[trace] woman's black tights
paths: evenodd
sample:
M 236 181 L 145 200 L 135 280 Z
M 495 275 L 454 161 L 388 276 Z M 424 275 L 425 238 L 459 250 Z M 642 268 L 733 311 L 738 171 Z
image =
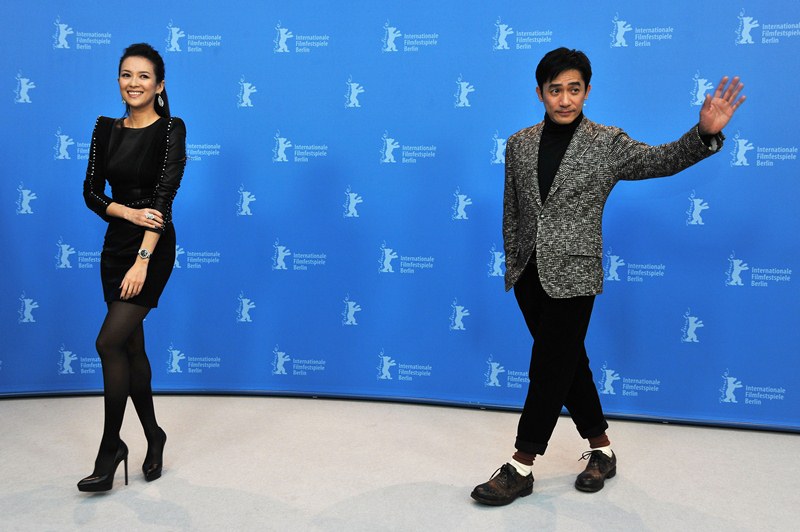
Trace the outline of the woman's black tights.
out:
M 154 410 L 151 383 L 151 367 L 145 351 L 143 322 L 150 309 L 139 305 L 121 301 L 114 301 L 108 305 L 108 312 L 96 341 L 96 347 L 102 363 L 104 386 L 104 406 L 105 414 L 103 435 L 95 466 L 95 472 L 101 474 L 111 468 L 119 445 L 121 427 L 128 397 L 130 395 L 149 443 L 161 441 Z

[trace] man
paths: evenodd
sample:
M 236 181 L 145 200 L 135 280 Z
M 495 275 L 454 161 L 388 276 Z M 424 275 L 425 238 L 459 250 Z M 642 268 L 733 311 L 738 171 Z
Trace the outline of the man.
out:
M 590 450 L 582 454 L 589 462 L 574 484 L 579 491 L 594 492 L 603 488 L 605 479 L 615 476 L 617 460 L 606 432 L 608 428 L 592 376 L 584 343 L 595 296 L 601 292 L 603 283 L 601 218 L 605 202 L 617 180 L 635 180 L 674 174 L 719 151 L 724 138 L 721 131 L 745 99 L 739 78 L 723 78 L 712 96 L 708 94 L 701 108 L 699 123 L 675 142 L 655 147 L 634 141 L 618 128 L 599 125 L 583 117 L 582 109 L 591 89 L 591 65 L 584 52 L 560 48 L 547 53 L 536 68 L 537 94 L 546 110 L 543 122 L 515 133 L 507 141 L 503 225 L 507 269 L 505 277 L 506 291 L 512 288 L 534 342 L 529 372 L 530 384 L 519 423 L 513 458 L 473 491 L 472 498 L 487 505 L 504 505 L 533 492 L 532 464 L 537 454 L 543 456 L 563 406 L 568 410 L 581 436 L 588 440 Z

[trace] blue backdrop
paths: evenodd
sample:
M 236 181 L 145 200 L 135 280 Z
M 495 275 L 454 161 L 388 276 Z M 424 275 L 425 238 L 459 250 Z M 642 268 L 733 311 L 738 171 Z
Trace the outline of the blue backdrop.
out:
M 0 395 L 97 391 L 103 382 L 93 341 L 104 314 L 98 265 L 105 223 L 84 207 L 81 191 L 95 116 L 123 113 L 115 77 L 121 49 L 133 42 L 148 41 L 164 54 L 171 109 L 187 123 L 189 163 L 173 210 L 179 245 L 176 268 L 160 305 L 146 320 L 147 343 L 157 391 L 310 394 L 398 399 L 518 408 L 525 397 L 531 341 L 512 295 L 504 293 L 501 218 L 505 138 L 542 119 L 533 72 L 543 53 L 562 45 L 586 50 L 596 70 L 585 115 L 597 122 L 621 126 L 633 137 L 652 144 L 674 140 L 695 123 L 702 98 L 724 73 L 742 75 L 749 99 L 728 128 L 722 152 L 675 177 L 619 185 L 607 204 L 604 233 L 605 292 L 597 301 L 587 343 L 597 384 L 609 414 L 800 430 L 798 245 L 797 58 L 800 51 L 800 3 L 759 0 L 651 3 L 628 0 L 580 2 L 566 12 L 546 2 L 312 1 L 159 2 L 157 9 L 136 10 L 124 2 L 13 1 L 5 3 L 0 68 L 6 89 L 2 105 L 3 186 L 0 190 L 2 249 Z

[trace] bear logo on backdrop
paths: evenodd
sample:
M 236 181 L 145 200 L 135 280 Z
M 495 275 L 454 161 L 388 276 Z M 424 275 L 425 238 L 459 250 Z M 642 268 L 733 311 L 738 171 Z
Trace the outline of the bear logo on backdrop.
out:
M 693 87 L 690 92 L 691 98 L 690 106 L 702 106 L 705 100 L 706 94 L 709 90 L 713 88 L 713 84 L 707 79 L 700 77 L 700 73 L 696 72 L 693 78 Z
M 505 274 L 504 270 L 506 256 L 502 250 L 498 251 L 494 243 L 489 251 L 490 255 L 488 277 L 496 277 L 503 278 Z
M 276 36 L 274 40 L 274 53 L 289 53 L 290 51 L 287 44 L 288 40 L 289 39 L 294 37 L 294 34 L 287 28 L 282 27 L 281 23 L 279 21 L 275 28 L 276 32 Z
M 738 26 L 736 32 L 736 44 L 741 45 L 754 44 L 753 36 L 752 36 L 751 31 L 756 28 L 760 27 L 758 20 L 751 16 L 746 16 L 744 8 L 742 9 L 738 16 Z
M 613 254 L 613 250 L 609 249 L 606 254 L 607 259 L 605 267 L 605 279 L 608 281 L 621 281 L 619 274 L 619 267 L 627 265 L 621 256 Z
M 272 375 L 288 375 L 285 365 L 286 363 L 291 361 L 291 359 L 286 352 L 280 350 L 279 346 L 277 344 L 273 350 Z
M 378 373 L 377 378 L 381 380 L 392 380 L 391 368 L 397 365 L 397 362 L 389 356 L 385 355 L 383 348 L 378 356 L 379 360 L 379 363 L 377 367 Z
M 272 263 L 271 268 L 274 271 L 305 271 L 323 268 L 327 265 L 327 254 L 319 251 L 313 252 L 308 252 L 301 249 L 293 251 L 288 247 L 280 243 L 277 237 L 273 245 Z M 291 259 L 291 263 L 287 262 Z
M 61 129 L 59 128 L 55 135 L 57 141 L 54 147 L 54 153 L 55 151 L 54 159 L 59 160 L 67 160 L 71 159 L 69 151 L 69 147 L 74 145 L 75 142 L 69 135 L 63 134 Z
M 286 137 L 282 137 L 279 129 L 274 136 L 275 145 L 272 151 L 273 155 L 272 162 L 287 162 L 289 161 L 285 151 L 293 146 L 290 140 Z
M 439 33 L 409 33 L 403 34 L 396 26 L 392 26 L 388 19 L 383 26 L 383 34 L 381 42 L 381 50 L 385 53 L 395 53 L 400 51 L 416 53 L 425 48 L 438 46 Z M 402 44 L 398 44 L 398 38 L 403 37 Z
M 106 46 L 111 44 L 112 37 L 111 33 L 104 31 L 76 31 L 68 24 L 62 22 L 59 15 L 54 22 L 55 32 L 52 37 L 53 41 L 52 48 L 56 50 L 72 50 L 71 41 L 75 44 L 74 49 L 86 51 L 92 50 L 94 46 Z M 74 41 L 69 37 L 74 35 Z
M 633 47 L 649 47 L 660 44 L 669 43 L 673 39 L 675 28 L 671 26 L 633 27 L 627 20 L 623 20 L 617 13 L 612 20 L 612 27 L 610 48 L 621 48 L 629 46 L 626 34 L 633 31 Z
M 67 40 L 67 36 L 74 34 L 74 30 L 67 24 L 62 22 L 58 16 L 54 24 L 56 27 L 56 31 L 53 37 L 54 41 L 53 46 L 54 49 L 70 49 L 69 43 Z
M 459 305 L 457 299 L 454 299 L 451 305 L 450 323 L 449 328 L 452 331 L 462 331 L 466 330 L 465 326 L 463 321 L 465 317 L 470 316 L 470 311 L 464 305 Z
M 239 91 L 237 97 L 237 107 L 242 108 L 252 108 L 253 104 L 250 96 L 258 91 L 255 85 L 246 81 L 244 75 L 242 75 L 239 81 Z
M 553 42 L 553 30 L 547 29 L 515 29 L 510 25 L 502 21 L 501 16 L 494 21 L 494 30 L 492 36 L 492 51 L 531 50 L 536 46 L 542 45 Z M 513 36 L 513 43 L 509 43 L 509 38 Z
M 397 27 L 391 26 L 387 20 L 384 26 L 384 31 L 382 52 L 397 52 L 398 50 L 396 42 L 397 38 L 401 37 L 402 33 L 398 29 Z
M 76 253 L 76 250 L 69 244 L 64 243 L 60 237 L 57 245 L 58 251 L 55 257 L 56 261 L 56 268 L 61 269 L 72 268 L 70 257 Z
M 236 321 L 242 323 L 246 322 L 248 323 L 253 321 L 250 315 L 250 310 L 256 308 L 256 304 L 252 299 L 245 297 L 241 291 L 238 297 L 237 316 Z
M 36 88 L 35 83 L 30 78 L 24 77 L 20 72 L 16 76 L 16 87 L 14 92 L 15 96 L 14 101 L 16 103 L 32 103 L 29 92 L 32 89 Z
M 732 152 L 731 166 L 750 166 L 747 157 L 747 153 L 756 147 L 747 139 L 741 137 L 739 132 L 737 131 L 732 140 L 734 144 Z
M 472 200 L 467 194 L 462 194 L 459 186 L 454 193 L 455 201 L 453 206 L 451 220 L 469 220 L 466 211 L 466 207 L 473 204 Z
M 507 40 L 509 36 L 514 35 L 514 29 L 507 24 L 503 24 L 499 16 L 495 23 L 495 32 L 493 40 L 493 51 L 502 50 L 509 50 L 510 48 Z
M 31 298 L 26 297 L 25 291 L 19 296 L 20 308 L 18 312 L 19 316 L 18 323 L 35 323 L 35 319 L 33 315 L 33 310 L 39 308 L 38 302 Z
M 238 190 L 239 196 L 239 200 L 237 203 L 237 216 L 252 216 L 253 214 L 250 207 L 251 203 L 256 201 L 256 196 L 252 193 L 244 189 L 244 185 L 241 185 Z
M 499 363 L 494 361 L 492 356 L 490 355 L 486 363 L 489 367 L 484 375 L 485 377 L 484 385 L 488 387 L 500 387 L 501 385 L 499 381 L 499 375 L 506 372 L 506 369 Z
M 505 155 L 507 138 L 500 138 L 496 130 L 492 140 L 492 149 L 490 150 L 491 158 L 491 164 L 496 164 L 505 165 Z
M 383 133 L 382 139 L 381 158 L 380 163 L 396 163 L 396 160 L 393 151 L 401 146 L 394 138 L 389 137 L 388 131 Z
M 174 26 L 171 20 L 167 26 L 168 34 L 165 40 L 167 46 L 165 51 L 172 52 L 180 52 L 182 51 L 180 43 L 180 39 L 186 37 L 186 34 L 180 27 Z
M 744 46 L 757 44 L 768 45 L 779 45 L 786 42 L 786 40 L 800 38 L 800 26 L 796 19 L 784 19 L 781 21 L 771 21 L 762 24 L 755 17 L 747 15 L 743 7 L 737 16 L 737 23 L 735 31 L 735 44 Z M 760 35 L 754 35 L 752 31 L 759 28 L 761 29 Z M 788 11 L 785 8 L 782 13 Z M 794 3 L 791 7 L 795 7 Z
M 483 375 L 483 381 L 484 387 L 491 388 L 504 388 L 522 390 L 527 388 L 530 382 L 528 377 L 529 373 L 528 370 L 522 371 L 505 368 L 501 363 L 494 360 L 493 355 L 490 354 L 486 362 L 487 368 Z M 503 381 L 501 382 L 501 374 L 505 374 Z
M 219 264 L 222 260 L 222 254 L 218 251 L 203 251 L 191 250 L 187 252 L 178 244 L 176 244 L 175 259 L 172 267 L 178 269 L 183 269 L 184 265 L 179 257 L 186 254 L 185 263 L 185 269 L 202 269 Z
M 686 212 L 687 216 L 686 225 L 705 225 L 701 215 L 703 211 L 710 208 L 708 203 L 702 198 L 696 197 L 694 189 L 688 199 L 690 204 L 688 209 Z
M 173 267 L 177 269 L 179 269 L 183 266 L 181 266 L 180 257 L 185 254 L 185 249 L 180 246 L 181 245 L 176 244 L 175 257 Z
M 345 192 L 346 200 L 344 204 L 344 210 L 343 217 L 348 218 L 358 218 L 359 214 L 356 209 L 359 204 L 363 203 L 363 197 L 357 193 L 352 191 L 352 190 L 349 184 Z
M 748 264 L 741 259 L 736 258 L 734 251 L 728 258 L 729 265 L 726 274 L 726 279 L 725 284 L 728 286 L 745 286 L 741 276 L 743 272 L 747 271 L 750 269 Z
M 737 390 L 743 389 L 744 398 L 742 404 L 754 406 L 759 405 L 763 406 L 785 401 L 787 394 L 787 389 L 783 386 L 779 384 L 772 384 L 768 385 L 762 384 L 744 384 L 738 377 L 731 375 L 730 370 L 727 368 L 721 376 L 722 381 L 722 385 L 719 389 L 720 395 L 718 401 L 720 403 L 739 403 L 740 396 L 737 395 Z
M 699 343 L 699 341 L 696 330 L 705 326 L 702 320 L 701 320 L 696 316 L 691 316 L 691 310 L 687 309 L 683 316 L 684 320 L 684 324 L 682 329 L 681 342 L 688 343 Z
M 455 93 L 455 101 L 454 106 L 457 108 L 471 107 L 468 97 L 472 92 L 475 92 L 475 88 L 469 81 L 464 81 L 460 74 L 456 82 L 457 89 Z
M 186 359 L 186 356 L 181 350 L 177 349 L 171 344 L 167 350 L 168 354 L 167 361 L 167 369 L 168 373 L 183 373 L 180 363 L 181 361 Z
M 617 13 L 612 20 L 612 24 L 613 28 L 611 34 L 611 47 L 626 47 L 628 46 L 625 34 L 634 28 L 625 20 L 620 19 Z
M 35 192 L 29 189 L 25 188 L 24 184 L 20 183 L 17 188 L 19 194 L 16 213 L 19 214 L 33 214 L 30 202 L 38 198 Z
M 75 373 L 72 367 L 72 363 L 79 357 L 71 351 L 65 349 L 63 343 L 59 350 L 60 356 L 58 366 L 58 373 L 62 375 L 73 374 Z
M 352 76 L 350 76 L 346 83 L 345 104 L 345 108 L 360 108 L 361 105 L 358 99 L 359 95 L 365 92 L 364 87 L 360 83 L 352 81 Z
M 393 248 L 387 247 L 385 242 L 383 242 L 380 249 L 381 251 L 381 256 L 379 260 L 380 267 L 379 270 L 382 273 L 395 273 L 392 265 L 392 260 L 398 258 L 399 256 Z
M 285 246 L 280 244 L 279 240 L 277 238 L 273 246 L 273 259 L 272 270 L 287 270 L 286 258 L 291 256 L 292 254 L 291 250 Z
M 344 311 L 342 313 L 342 325 L 347 326 L 357 326 L 358 324 L 355 316 L 356 312 L 361 312 L 362 308 L 359 303 L 355 301 L 350 299 L 348 294 L 343 301 L 345 305 Z
M 776 283 L 791 283 L 793 270 L 785 266 L 771 266 L 765 267 L 762 263 L 752 266 L 744 260 L 736 257 L 735 252 L 732 252 L 727 259 L 728 265 L 725 274 L 725 286 L 746 286 L 764 288 L 775 286 Z M 744 271 L 749 273 L 747 281 L 743 277 Z
M 600 393 L 607 395 L 616 395 L 616 392 L 614 388 L 614 383 L 621 379 L 620 375 L 613 369 L 608 368 L 607 363 L 604 363 L 601 369 L 601 375 L 598 382 L 600 386 Z
M 275 37 L 273 40 L 273 53 L 278 54 L 288 54 L 292 51 L 288 40 L 293 39 L 294 51 L 299 54 L 305 54 L 328 48 L 330 41 L 330 35 L 326 34 L 310 34 L 300 33 L 296 34 L 288 28 L 284 27 L 279 20 L 275 27 Z M 318 369 L 314 369 L 311 371 L 318 371 Z
M 221 367 L 222 357 L 218 356 L 194 356 L 188 355 L 180 349 L 176 348 L 172 342 L 167 349 L 167 354 L 165 362 L 167 374 L 182 374 L 186 373 L 195 375 L 202 374 L 207 370 L 214 369 L 218 369 Z M 82 361 L 82 367 L 86 363 Z
M 720 390 L 721 394 L 719 400 L 722 403 L 738 403 L 735 393 L 736 391 L 744 386 L 742 382 L 736 377 L 730 375 L 729 370 L 726 369 L 722 376 L 723 384 Z

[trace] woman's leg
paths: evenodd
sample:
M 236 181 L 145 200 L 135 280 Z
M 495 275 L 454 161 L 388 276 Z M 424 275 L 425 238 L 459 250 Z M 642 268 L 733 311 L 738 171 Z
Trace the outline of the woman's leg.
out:
M 161 451 L 163 447 L 163 434 L 158 425 L 154 408 L 151 384 L 152 374 L 151 367 L 146 352 L 143 324 L 141 322 L 130 336 L 126 345 L 130 367 L 129 393 L 141 423 L 148 442 L 148 450 L 145 460 L 145 464 L 160 462 Z
M 126 345 L 130 366 L 130 395 L 146 436 L 154 434 L 158 427 L 154 410 L 151 383 L 152 374 L 150 364 L 145 349 L 143 324 L 140 324 L 130 336 Z
M 103 435 L 95 464 L 95 473 L 100 474 L 111 469 L 120 441 L 119 434 L 130 389 L 131 369 L 127 348 L 127 344 L 134 331 L 139 328 L 150 309 L 122 301 L 116 301 L 108 304 L 108 312 L 96 341 L 96 347 L 102 363 L 104 386 L 104 406 L 105 414 Z

